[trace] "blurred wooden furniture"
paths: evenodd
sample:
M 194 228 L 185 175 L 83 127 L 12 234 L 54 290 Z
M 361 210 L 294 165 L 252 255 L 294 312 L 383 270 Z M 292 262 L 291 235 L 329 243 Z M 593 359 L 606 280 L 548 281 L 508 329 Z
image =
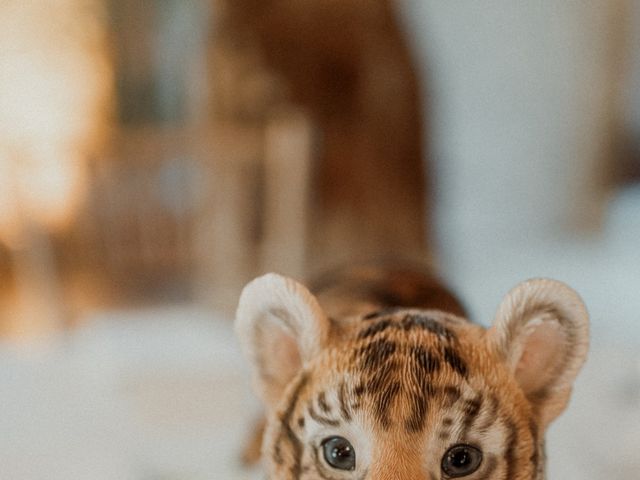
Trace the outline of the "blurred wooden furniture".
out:
M 242 128 L 252 126 L 265 132 L 264 170 L 275 169 L 265 177 L 265 216 L 260 228 L 265 228 L 262 266 L 297 275 L 345 262 L 390 256 L 424 259 L 430 249 L 426 227 L 429 223 L 423 141 L 422 97 L 416 72 L 393 1 L 255 0 L 216 0 L 211 59 L 213 90 L 211 110 L 217 126 L 232 124 Z M 303 201 L 306 194 L 308 206 L 299 208 L 296 215 L 283 213 Z M 297 151 L 290 145 L 286 154 L 277 143 L 298 143 Z M 277 114 L 283 111 L 296 112 L 283 122 Z M 270 139 L 269 132 L 276 132 L 280 140 Z M 276 163 L 271 158 L 271 154 L 281 158 Z M 293 238 L 301 243 L 292 248 Z
M 102 279 L 103 300 L 138 304 L 152 302 L 181 302 L 193 299 L 229 312 L 235 308 L 240 289 L 250 278 L 267 269 L 281 269 L 293 275 L 302 274 L 306 251 L 306 227 L 311 149 L 311 128 L 303 114 L 292 109 L 279 111 L 261 128 L 230 123 L 219 123 L 201 128 L 149 126 L 123 129 L 113 141 L 114 146 L 109 155 L 91 163 L 89 197 L 77 220 L 72 239 L 62 246 L 64 251 L 73 253 L 73 258 L 67 257 L 70 264 L 80 264 L 85 272 L 94 272 L 92 282 Z
M 248 126 L 231 122 L 214 124 L 213 134 L 215 158 L 207 175 L 209 198 L 202 202 L 194 237 L 197 262 L 195 266 L 195 294 L 200 300 L 230 312 L 234 312 L 242 286 L 249 280 L 262 272 L 275 270 L 295 276 L 304 275 L 307 257 L 310 176 L 313 157 L 313 129 L 304 113 L 290 106 L 281 105 L 279 110 L 274 110 L 261 126 Z

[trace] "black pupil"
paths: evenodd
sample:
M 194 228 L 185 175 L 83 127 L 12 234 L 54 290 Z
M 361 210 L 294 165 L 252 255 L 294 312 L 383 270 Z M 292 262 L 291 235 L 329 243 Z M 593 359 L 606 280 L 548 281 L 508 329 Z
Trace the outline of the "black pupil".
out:
M 349 441 L 341 437 L 330 437 L 322 443 L 325 461 L 331 466 L 337 469 L 346 470 L 351 470 L 355 469 L 355 451 Z
M 470 462 L 470 458 L 469 454 L 467 450 L 460 450 L 453 453 L 451 460 L 451 465 L 457 468 L 461 468 L 467 466 Z
M 450 477 L 460 477 L 469 475 L 477 470 L 481 463 L 482 459 L 482 455 L 481 451 L 474 447 L 467 445 L 456 445 L 448 450 L 444 457 L 443 456 L 442 467 L 443 471 Z

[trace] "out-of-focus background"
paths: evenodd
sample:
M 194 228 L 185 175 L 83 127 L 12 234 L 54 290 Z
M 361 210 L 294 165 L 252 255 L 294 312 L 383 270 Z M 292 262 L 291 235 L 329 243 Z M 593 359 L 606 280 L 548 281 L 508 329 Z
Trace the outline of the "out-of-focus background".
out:
M 243 283 L 270 269 L 302 279 L 335 265 L 375 258 L 402 258 L 435 265 L 466 301 L 474 319 L 487 325 L 505 291 L 523 279 L 545 275 L 566 281 L 581 293 L 593 317 L 592 354 L 577 384 L 571 408 L 549 432 L 550 479 L 634 479 L 640 465 L 640 7 L 631 0 L 597 0 L 578 2 L 493 0 L 482 2 L 418 0 L 41 0 L 37 2 L 6 0 L 0 4 L 0 476 L 2 480 L 164 480 L 245 479 L 260 474 L 240 468 L 238 452 L 258 410 L 231 330 L 233 309 Z

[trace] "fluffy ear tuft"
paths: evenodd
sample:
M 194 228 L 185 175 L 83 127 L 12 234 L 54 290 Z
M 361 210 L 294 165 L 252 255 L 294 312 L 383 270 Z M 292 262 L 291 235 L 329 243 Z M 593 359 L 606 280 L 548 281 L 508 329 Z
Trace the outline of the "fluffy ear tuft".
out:
M 573 383 L 586 358 L 589 341 L 589 323 L 587 310 L 578 294 L 564 283 L 548 279 L 534 279 L 520 284 L 509 292 L 499 307 L 494 324 L 487 336 L 490 346 L 508 366 L 539 418 L 540 422 L 544 427 L 563 411 L 568 401 Z
M 244 352 L 250 363 L 258 391 L 268 408 L 272 408 L 277 404 L 285 388 L 302 367 L 323 348 L 329 335 L 329 322 L 316 299 L 305 287 L 291 279 L 272 273 L 258 278 L 249 283 L 242 291 L 236 315 L 236 330 Z

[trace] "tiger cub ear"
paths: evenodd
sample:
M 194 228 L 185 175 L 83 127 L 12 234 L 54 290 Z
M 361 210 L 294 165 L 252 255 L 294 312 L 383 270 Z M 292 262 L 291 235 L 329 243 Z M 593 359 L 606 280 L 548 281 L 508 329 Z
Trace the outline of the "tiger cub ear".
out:
M 249 361 L 258 393 L 268 408 L 274 408 L 282 396 L 284 389 L 305 364 L 325 346 L 329 334 L 330 324 L 316 299 L 305 287 L 291 279 L 272 273 L 260 277 L 247 284 L 241 294 L 236 314 L 236 331 L 245 355 Z
M 589 322 L 587 310 L 578 294 L 564 283 L 548 279 L 534 279 L 520 284 L 509 292 L 499 307 L 494 324 L 486 333 L 490 347 L 506 363 L 538 417 L 540 424 L 545 427 L 564 410 L 568 402 L 573 383 L 586 358 L 589 341 Z

